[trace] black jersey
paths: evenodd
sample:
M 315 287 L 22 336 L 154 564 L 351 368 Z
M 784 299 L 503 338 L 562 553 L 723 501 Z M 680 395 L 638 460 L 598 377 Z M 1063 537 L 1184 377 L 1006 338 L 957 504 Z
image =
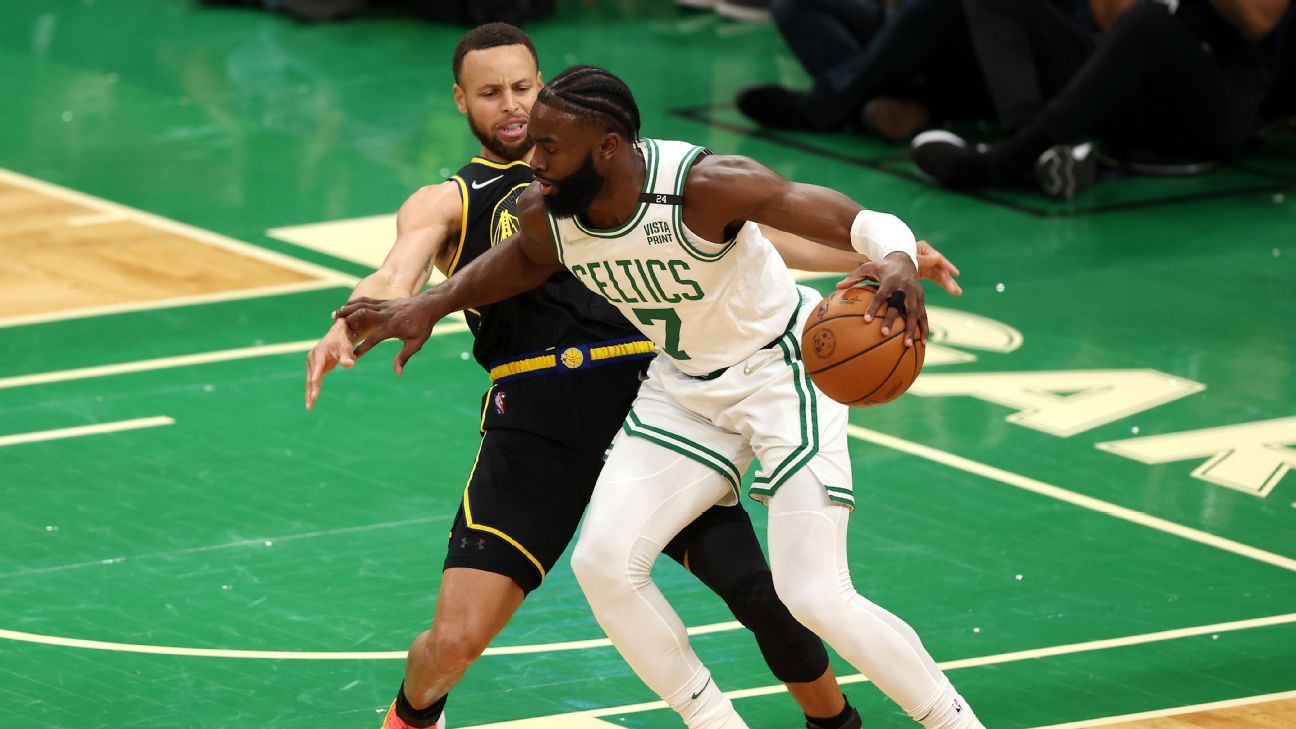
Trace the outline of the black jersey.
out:
M 614 307 L 590 291 L 564 268 L 553 275 L 538 288 L 503 301 L 465 312 L 468 323 L 475 337 L 474 357 L 487 371 L 500 362 L 552 348 L 643 337 Z M 518 230 L 517 203 L 522 191 L 533 181 L 533 173 L 524 161 L 501 164 L 475 156 L 451 178 L 459 187 L 464 208 L 459 243 L 447 272 L 451 275 Z

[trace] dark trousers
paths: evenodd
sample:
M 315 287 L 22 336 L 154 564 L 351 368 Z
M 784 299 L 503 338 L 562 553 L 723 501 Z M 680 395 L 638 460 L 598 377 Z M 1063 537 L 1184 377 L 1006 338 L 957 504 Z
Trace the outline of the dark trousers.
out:
M 1057 95 L 1070 79 L 1076 75 L 1097 47 L 1097 39 L 1090 29 L 1056 6 L 1044 0 L 962 0 L 972 44 L 999 121 L 1007 130 L 1016 131 L 1035 119 L 1044 109 L 1047 100 Z
M 986 93 L 975 63 L 963 10 L 958 0 L 907 0 L 902 7 L 890 16 L 863 51 L 849 56 L 839 56 L 836 64 L 814 76 L 816 81 L 807 98 L 808 107 L 817 123 L 826 128 L 836 128 L 858 116 L 869 100 L 881 96 L 894 96 L 925 102 L 937 116 L 958 117 L 977 116 L 988 107 Z
M 862 55 L 884 23 L 884 13 L 879 0 L 770 0 L 770 10 L 777 28 L 794 54 L 809 74 L 817 80 L 844 59 Z
M 1042 129 L 1052 143 L 1073 143 L 1091 135 L 1120 148 L 1177 157 L 1217 156 L 1239 148 L 1251 132 L 1262 92 L 1260 76 L 1253 66 L 1221 59 L 1162 4 L 1149 2 L 1136 4 L 1119 18 L 1109 33 L 1092 40 L 1074 21 L 1041 0 L 963 0 L 971 18 L 971 31 L 988 35 L 974 38 L 996 107 L 1018 121 L 1040 109 L 1032 123 Z M 1028 52 L 1033 64 L 1010 64 L 1010 60 Z

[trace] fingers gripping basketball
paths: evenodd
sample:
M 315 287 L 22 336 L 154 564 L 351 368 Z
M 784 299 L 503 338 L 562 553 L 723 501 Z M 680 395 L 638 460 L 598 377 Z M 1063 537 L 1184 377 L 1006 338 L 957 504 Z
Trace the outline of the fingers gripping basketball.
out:
M 911 347 L 905 347 L 904 316 L 896 318 L 889 335 L 882 335 L 884 304 L 870 322 L 864 322 L 864 315 L 876 291 L 873 287 L 855 287 L 834 292 L 818 304 L 806 323 L 802 337 L 803 359 L 816 386 L 828 396 L 844 404 L 863 407 L 884 404 L 904 393 L 919 375 L 926 348 L 918 341 Z

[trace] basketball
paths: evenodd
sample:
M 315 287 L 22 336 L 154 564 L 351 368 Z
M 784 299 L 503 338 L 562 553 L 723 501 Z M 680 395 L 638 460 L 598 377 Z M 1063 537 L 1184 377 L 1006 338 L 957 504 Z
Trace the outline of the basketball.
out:
M 924 362 L 925 346 L 918 342 L 912 347 L 905 347 L 904 317 L 896 318 L 889 335 L 881 334 L 886 305 L 881 306 L 871 322 L 865 323 L 864 315 L 877 290 L 873 287 L 855 287 L 836 291 L 821 301 L 807 320 L 802 336 L 803 360 L 815 385 L 832 399 L 851 406 L 864 407 L 880 405 L 892 401 L 906 391 L 917 377 Z

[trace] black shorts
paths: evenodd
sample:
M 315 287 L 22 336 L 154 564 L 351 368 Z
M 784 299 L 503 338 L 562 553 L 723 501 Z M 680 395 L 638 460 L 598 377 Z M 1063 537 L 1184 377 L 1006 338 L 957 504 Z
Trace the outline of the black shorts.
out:
M 483 398 L 483 434 L 479 451 L 450 535 L 444 568 L 467 567 L 509 576 L 527 593 L 537 588 L 573 538 L 602 468 L 607 447 L 624 420 L 639 386 L 645 362 L 630 362 L 582 371 L 517 381 L 491 388 Z

